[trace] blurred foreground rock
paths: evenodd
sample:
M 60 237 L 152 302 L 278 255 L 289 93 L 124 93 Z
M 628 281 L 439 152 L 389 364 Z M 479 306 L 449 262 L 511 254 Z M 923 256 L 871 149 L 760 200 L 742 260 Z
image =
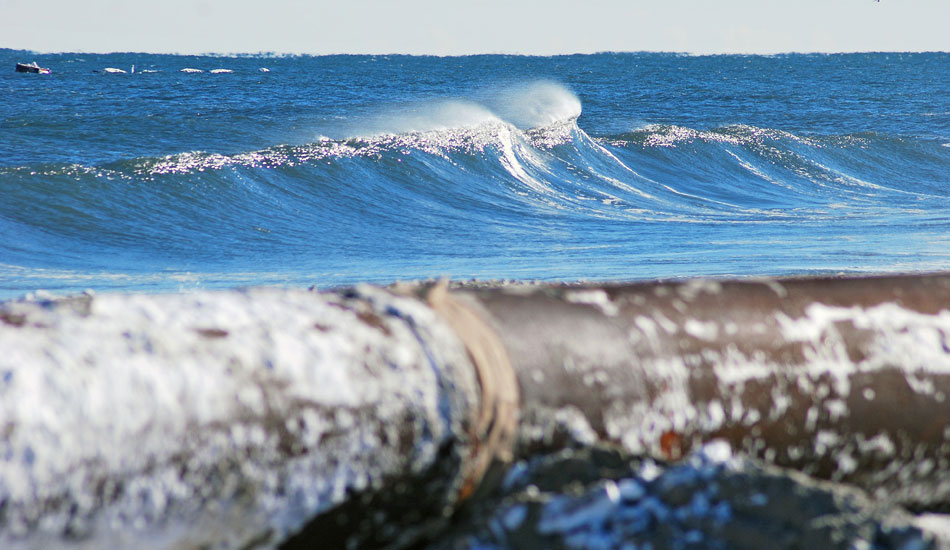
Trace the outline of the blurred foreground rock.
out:
M 715 549 L 782 550 L 805 549 L 921 550 L 941 548 L 934 536 L 915 526 L 913 516 L 902 510 L 876 502 L 858 489 L 839 484 L 818 481 L 797 473 L 765 465 L 753 459 L 732 457 L 726 443 L 714 443 L 674 464 L 665 464 L 633 459 L 611 448 L 593 447 L 570 449 L 520 462 L 510 471 L 502 487 L 489 498 L 469 505 L 450 532 L 423 546 L 431 550 L 518 549 L 529 548 L 594 550 L 599 549 L 706 550 Z

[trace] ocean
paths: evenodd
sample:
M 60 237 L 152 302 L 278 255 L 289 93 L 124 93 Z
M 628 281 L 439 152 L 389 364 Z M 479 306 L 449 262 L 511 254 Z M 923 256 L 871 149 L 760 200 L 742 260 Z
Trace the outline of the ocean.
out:
M 36 291 L 168 291 L 265 285 L 325 287 L 434 277 L 555 281 L 927 271 L 950 267 L 950 53 L 730 56 L 623 53 L 545 57 L 490 55 L 459 57 L 379 56 L 190 56 L 139 54 L 46 54 L 0 49 L 0 148 L 0 298 Z M 35 60 L 52 75 L 15 73 L 13 64 Z

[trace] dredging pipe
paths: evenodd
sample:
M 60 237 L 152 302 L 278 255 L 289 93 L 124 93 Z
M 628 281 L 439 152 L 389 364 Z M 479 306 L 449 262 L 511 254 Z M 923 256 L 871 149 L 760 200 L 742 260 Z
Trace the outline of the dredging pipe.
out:
M 915 509 L 939 508 L 950 503 L 950 277 L 942 275 L 850 278 L 817 278 L 726 281 L 701 280 L 588 287 L 468 291 L 459 297 L 490 319 L 504 345 L 521 387 L 520 445 L 560 445 L 556 433 L 543 429 L 554 417 L 564 424 L 563 435 L 617 442 L 630 452 L 673 460 L 702 442 L 724 438 L 736 449 L 813 476 L 857 485 L 878 496 Z
M 492 482 L 513 457 L 570 445 L 611 442 L 635 454 L 673 461 L 702 442 L 723 438 L 737 450 L 822 478 L 854 484 L 887 501 L 925 510 L 950 504 L 947 462 L 950 457 L 950 275 L 886 277 L 725 281 L 707 280 L 596 286 L 521 286 L 450 289 L 443 285 L 388 290 L 366 286 L 327 292 L 268 289 L 176 295 L 111 295 L 13 301 L 0 304 L 0 545 L 4 548 L 205 548 L 402 547 L 439 532 L 458 505 Z

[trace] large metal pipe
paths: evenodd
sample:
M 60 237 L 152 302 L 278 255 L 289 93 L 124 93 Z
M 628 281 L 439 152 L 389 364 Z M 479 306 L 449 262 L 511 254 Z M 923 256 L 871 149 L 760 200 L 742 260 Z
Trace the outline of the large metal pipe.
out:
M 114 295 L 0 303 L 0 548 L 200 548 L 296 548 L 319 543 L 328 547 L 399 547 L 439 530 L 459 503 L 489 482 L 511 456 L 597 441 L 613 442 L 632 453 L 674 460 L 700 442 L 726 438 L 734 448 L 816 476 L 856 484 L 889 501 L 925 510 L 950 504 L 950 430 L 950 275 L 867 278 L 672 282 L 600 286 L 523 286 L 445 290 L 444 286 L 399 292 L 368 287 L 322 293 L 273 289 L 179 295 Z
M 563 437 L 616 441 L 631 452 L 674 460 L 701 442 L 724 437 L 737 449 L 814 476 L 857 485 L 880 497 L 916 509 L 942 508 L 950 503 L 950 277 L 945 275 L 726 281 L 699 280 L 590 287 L 549 287 L 526 291 L 518 288 L 465 291 L 463 298 L 484 312 L 502 338 L 522 388 L 521 450 L 563 444 Z
M 271 548 L 307 538 L 307 522 L 330 511 L 358 505 L 372 514 L 334 514 L 334 528 L 319 532 L 326 547 L 404 545 L 441 528 L 455 507 L 464 482 L 478 400 L 476 375 L 462 346 L 445 324 L 421 302 L 369 287 L 333 293 L 275 290 L 167 295 L 117 295 L 4 303 L 0 309 L 0 549 L 202 548 L 229 549 Z

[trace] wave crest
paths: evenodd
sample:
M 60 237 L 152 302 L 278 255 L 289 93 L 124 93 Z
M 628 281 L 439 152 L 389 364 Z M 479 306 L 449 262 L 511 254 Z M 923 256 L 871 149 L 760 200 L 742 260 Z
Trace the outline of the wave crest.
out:
M 563 85 L 550 81 L 535 81 L 490 90 L 481 94 L 477 99 L 439 99 L 395 106 L 387 106 L 384 112 L 360 121 L 344 132 L 348 138 L 362 138 L 427 132 L 481 128 L 485 126 L 511 125 L 521 130 L 531 130 L 574 121 L 580 116 L 582 109 L 580 99 Z
M 515 86 L 502 91 L 489 100 L 489 105 L 503 119 L 521 129 L 533 129 L 545 127 L 577 119 L 581 115 L 582 107 L 580 99 L 563 85 L 548 81 L 538 81 L 531 83 Z

